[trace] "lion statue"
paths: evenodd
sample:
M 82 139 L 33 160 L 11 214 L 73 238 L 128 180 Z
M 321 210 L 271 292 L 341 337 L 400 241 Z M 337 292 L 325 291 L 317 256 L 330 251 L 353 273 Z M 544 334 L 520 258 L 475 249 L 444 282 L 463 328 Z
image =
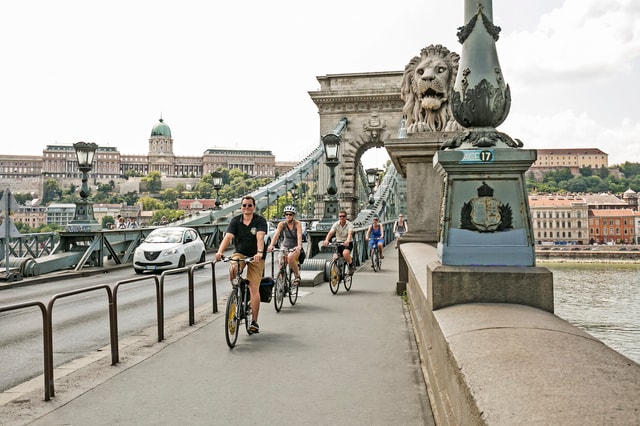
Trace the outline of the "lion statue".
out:
M 435 131 L 455 131 L 463 128 L 454 120 L 449 101 L 454 85 L 460 58 L 458 54 L 449 50 L 441 45 L 431 45 L 422 49 L 419 57 L 415 56 L 405 68 L 401 88 L 401 97 L 405 102 L 403 109 L 403 113 L 406 118 L 406 126 L 408 133 Z

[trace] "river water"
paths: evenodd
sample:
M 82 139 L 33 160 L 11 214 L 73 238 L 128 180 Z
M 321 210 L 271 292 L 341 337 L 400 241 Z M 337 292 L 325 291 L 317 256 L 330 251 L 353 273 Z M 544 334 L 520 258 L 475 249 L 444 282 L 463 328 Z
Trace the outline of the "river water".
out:
M 554 279 L 555 314 L 592 335 L 610 347 L 636 362 L 640 363 L 640 264 L 566 263 L 557 263 L 539 262 L 538 266 L 545 267 L 552 271 Z

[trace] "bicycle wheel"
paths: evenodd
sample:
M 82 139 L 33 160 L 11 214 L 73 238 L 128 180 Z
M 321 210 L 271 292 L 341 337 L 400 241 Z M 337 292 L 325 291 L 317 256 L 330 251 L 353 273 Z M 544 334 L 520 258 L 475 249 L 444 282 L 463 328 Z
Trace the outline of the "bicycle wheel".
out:
M 340 273 L 337 261 L 333 260 L 330 266 L 330 289 L 333 294 L 335 294 L 338 292 L 340 280 Z
M 234 289 L 229 295 L 226 306 L 225 315 L 225 335 L 227 343 L 230 348 L 234 347 L 236 343 L 238 335 L 240 322 L 239 311 L 239 305 L 238 292 Z
M 280 312 L 283 302 L 285 293 L 286 285 L 285 280 L 285 276 L 282 270 L 280 270 L 276 278 L 274 289 L 274 305 L 276 312 Z
M 290 303 L 292 306 L 296 303 L 298 295 L 298 289 L 299 285 L 295 285 L 294 286 L 293 281 L 295 278 L 293 271 L 289 271 L 289 279 L 288 283 L 289 287 L 289 299 Z
M 346 291 L 349 291 L 351 287 L 352 283 L 352 275 L 349 274 L 348 269 L 348 268 L 346 261 L 343 266 L 343 281 Z
M 374 248 L 370 250 L 371 265 L 375 273 L 376 272 L 379 270 L 379 266 L 377 249 L 375 248 Z

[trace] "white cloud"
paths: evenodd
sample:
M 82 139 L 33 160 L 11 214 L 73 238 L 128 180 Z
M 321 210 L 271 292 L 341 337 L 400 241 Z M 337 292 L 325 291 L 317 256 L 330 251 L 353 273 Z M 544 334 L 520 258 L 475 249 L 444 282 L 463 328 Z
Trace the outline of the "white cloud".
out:
M 640 144 L 637 139 L 640 134 L 640 123 L 625 119 L 614 127 L 604 127 L 585 113 L 577 113 L 569 109 L 552 115 L 526 115 L 510 114 L 508 121 L 499 129 L 514 138 L 522 139 L 525 149 L 580 148 L 598 148 L 609 155 L 609 165 L 620 164 L 626 161 L 638 162 L 640 158 Z
M 0 45 L 4 65 L 0 69 L 1 113 L 5 153 L 39 155 L 47 144 L 85 140 L 118 147 L 122 153 L 141 154 L 147 152 L 149 132 L 161 114 L 173 132 L 176 155 L 198 155 L 215 145 L 272 149 L 279 160 L 297 160 L 318 144 L 320 133 L 317 109 L 306 92 L 318 90 L 317 75 L 400 70 L 428 44 L 441 44 L 460 53 L 461 47 L 454 35 L 463 22 L 463 2 L 409 0 L 397 5 L 384 0 L 327 0 L 310 8 L 305 2 L 247 0 L 243 2 L 115 0 L 102 4 L 80 0 L 49 1 L 9 2 L 3 10 L 0 38 L 11 41 Z M 613 158 L 640 160 L 635 144 L 640 114 L 635 98 L 640 89 L 640 2 L 635 0 L 537 0 L 533 2 L 494 0 L 494 20 L 503 29 L 497 48 L 506 81 L 510 84 L 513 100 L 511 112 L 501 130 L 523 140 L 527 147 L 550 142 L 601 148 Z

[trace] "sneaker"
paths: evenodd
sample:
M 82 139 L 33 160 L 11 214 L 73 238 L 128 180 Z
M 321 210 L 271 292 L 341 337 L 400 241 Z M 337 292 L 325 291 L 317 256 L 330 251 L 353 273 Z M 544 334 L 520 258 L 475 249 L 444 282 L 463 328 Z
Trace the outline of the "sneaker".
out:
M 293 286 L 297 287 L 298 286 L 299 286 L 301 280 L 300 277 L 295 277 L 295 279 L 293 281 Z
M 249 330 L 252 334 L 259 334 L 259 326 L 257 322 L 253 321 L 252 320 Z
M 351 264 L 348 269 L 348 273 L 349 275 L 353 275 L 355 271 L 355 269 Z

